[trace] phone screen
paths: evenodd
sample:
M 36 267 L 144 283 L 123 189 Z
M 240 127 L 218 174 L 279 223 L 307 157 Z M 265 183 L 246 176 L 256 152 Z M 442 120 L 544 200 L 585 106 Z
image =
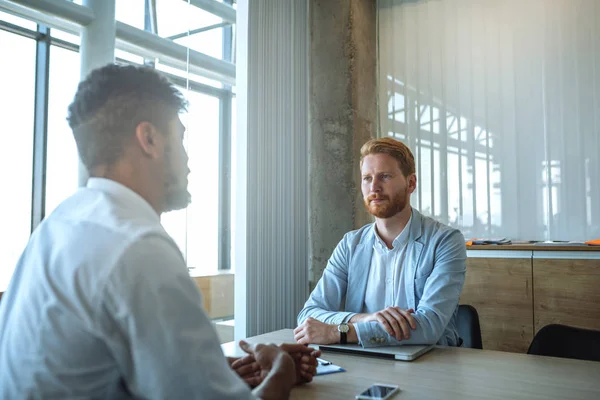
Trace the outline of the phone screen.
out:
M 394 386 L 373 385 L 362 393 L 361 392 L 361 396 L 365 397 L 369 397 L 375 399 L 383 399 L 398 389 Z

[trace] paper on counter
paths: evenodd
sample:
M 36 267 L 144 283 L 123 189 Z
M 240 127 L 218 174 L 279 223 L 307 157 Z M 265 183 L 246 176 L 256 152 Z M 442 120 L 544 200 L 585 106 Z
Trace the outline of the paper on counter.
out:
M 339 366 L 332 364 L 328 365 L 318 365 L 317 368 L 317 375 L 322 375 L 340 372 L 345 372 L 345 370 Z

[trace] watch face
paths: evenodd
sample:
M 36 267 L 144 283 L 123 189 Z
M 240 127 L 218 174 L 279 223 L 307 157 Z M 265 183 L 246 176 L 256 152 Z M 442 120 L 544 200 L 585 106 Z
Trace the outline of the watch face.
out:
M 349 327 L 348 324 L 344 323 L 343 323 L 339 325 L 338 326 L 338 331 L 343 333 L 347 333 L 349 331 Z

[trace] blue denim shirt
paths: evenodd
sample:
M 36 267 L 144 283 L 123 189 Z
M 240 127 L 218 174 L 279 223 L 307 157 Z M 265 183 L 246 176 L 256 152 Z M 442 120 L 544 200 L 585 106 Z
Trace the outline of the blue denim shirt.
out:
M 376 321 L 354 323 L 360 343 L 365 347 L 411 344 L 436 344 L 457 346 L 459 339 L 456 326 L 456 318 L 459 299 L 465 279 L 466 267 L 466 249 L 463 235 L 458 230 L 451 228 L 421 214 L 412 208 L 412 220 L 403 268 L 401 273 L 406 275 L 404 280 L 405 286 L 400 292 L 395 305 L 415 309 L 414 317 L 417 323 L 417 329 L 412 331 L 410 339 L 398 341 L 392 336 Z M 375 224 L 369 224 L 357 230 L 347 233 L 335 249 L 329 260 L 322 277 L 298 316 L 298 325 L 310 317 L 329 324 L 337 324 L 349 321 L 352 316 L 361 312 L 364 308 L 367 284 L 375 237 Z

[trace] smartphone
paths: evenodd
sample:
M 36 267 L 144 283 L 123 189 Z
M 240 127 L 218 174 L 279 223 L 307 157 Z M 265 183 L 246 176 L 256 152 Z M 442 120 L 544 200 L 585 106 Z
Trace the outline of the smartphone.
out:
M 399 392 L 399 387 L 394 385 L 384 384 L 374 384 L 363 392 L 355 397 L 355 399 L 366 400 L 384 400 L 390 398 Z

